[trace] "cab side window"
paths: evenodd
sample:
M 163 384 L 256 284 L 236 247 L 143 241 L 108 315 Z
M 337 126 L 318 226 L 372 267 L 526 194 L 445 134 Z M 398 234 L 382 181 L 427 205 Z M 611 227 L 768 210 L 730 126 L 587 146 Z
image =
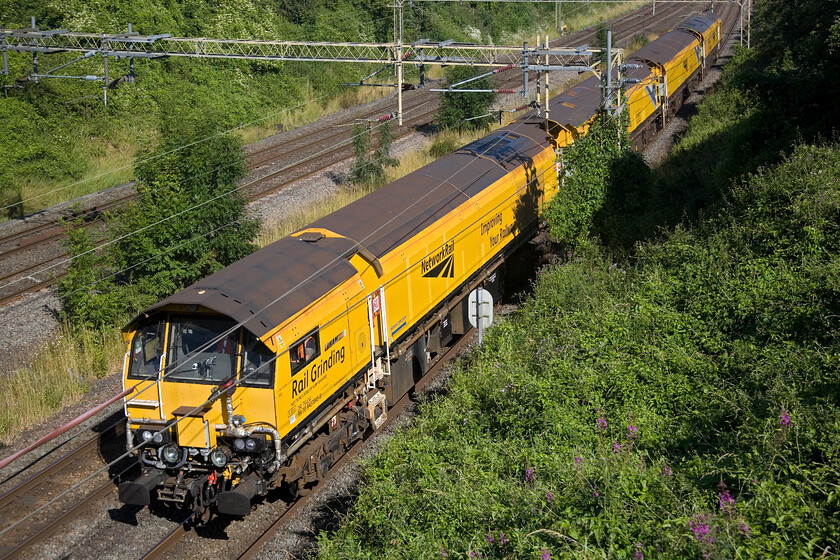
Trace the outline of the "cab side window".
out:
M 258 338 L 248 331 L 243 331 L 243 354 L 242 369 L 240 373 L 241 382 L 243 386 L 247 386 L 265 388 L 271 388 L 273 385 L 275 356 Z
M 320 346 L 318 329 L 305 336 L 295 344 L 291 346 L 289 353 L 291 370 L 292 376 L 313 361 L 320 355 Z
M 163 330 L 162 323 L 154 323 L 145 326 L 137 331 L 132 342 L 129 358 L 129 366 L 128 379 L 157 379 L 163 347 Z

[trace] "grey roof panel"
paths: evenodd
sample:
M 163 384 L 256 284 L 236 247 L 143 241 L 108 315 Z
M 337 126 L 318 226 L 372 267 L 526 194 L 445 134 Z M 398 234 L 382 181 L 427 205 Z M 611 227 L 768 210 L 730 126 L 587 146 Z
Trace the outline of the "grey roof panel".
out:
M 418 170 L 315 222 L 311 227 L 327 229 L 357 241 L 377 257 L 382 256 L 500 179 L 515 167 L 529 164 L 532 158 L 550 144 L 544 139 L 541 145 L 537 139 L 547 137 L 537 123 L 517 121 Z
M 704 33 L 713 26 L 716 21 L 718 21 L 719 17 L 712 13 L 703 12 L 695 15 L 687 19 L 678 25 L 675 29 L 689 29 L 700 33 Z
M 550 119 L 566 126 L 578 127 L 588 121 L 599 109 L 601 101 L 600 79 L 596 76 L 592 76 L 570 89 L 554 97 L 550 102 Z
M 357 270 L 343 258 L 347 252 L 353 252 L 354 243 L 341 239 L 322 239 L 317 244 L 286 237 L 260 250 L 144 310 L 141 316 L 171 304 L 199 305 L 233 318 L 259 337 L 263 335 L 353 276 Z
M 696 39 L 693 33 L 684 29 L 676 29 L 641 48 L 628 57 L 628 60 L 633 60 L 650 61 L 662 65 L 670 61 L 681 51 L 692 44 Z

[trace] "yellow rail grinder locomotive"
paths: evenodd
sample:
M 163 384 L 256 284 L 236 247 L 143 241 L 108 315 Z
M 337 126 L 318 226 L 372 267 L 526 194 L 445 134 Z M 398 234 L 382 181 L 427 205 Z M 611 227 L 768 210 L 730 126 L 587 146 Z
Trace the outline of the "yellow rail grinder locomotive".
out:
M 599 109 L 600 90 L 586 81 L 552 100 L 550 126 L 533 112 L 282 239 L 146 309 L 123 330 L 126 343 L 124 385 L 135 389 L 125 400 L 128 447 L 136 452 L 143 469 L 138 479 L 120 484 L 119 498 L 127 504 L 148 505 L 153 499 L 206 513 L 212 505 L 222 514 L 248 515 L 253 498 L 281 485 L 294 494 L 322 479 L 350 445 L 386 420 L 389 406 L 406 394 L 429 369 L 442 350 L 469 329 L 468 293 L 481 285 L 497 298 L 502 291 L 504 259 L 536 231 L 539 209 L 558 191 L 558 151 L 586 131 Z M 694 26 L 709 30 L 719 19 L 704 14 Z M 661 72 L 646 62 L 648 85 Z M 675 57 L 690 52 L 680 43 L 671 47 Z

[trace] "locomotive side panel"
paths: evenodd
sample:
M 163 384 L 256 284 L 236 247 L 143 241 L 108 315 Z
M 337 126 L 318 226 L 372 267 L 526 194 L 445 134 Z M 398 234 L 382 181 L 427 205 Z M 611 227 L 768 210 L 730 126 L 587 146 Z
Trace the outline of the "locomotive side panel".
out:
M 645 69 L 640 72 L 642 74 L 647 74 L 640 83 L 633 85 L 626 93 L 626 102 L 628 110 L 629 122 L 628 128 L 632 131 L 642 126 L 647 120 L 660 106 L 659 73 L 652 73 L 645 63 Z M 636 63 L 643 63 L 640 61 L 632 61 Z
M 335 290 L 294 318 L 274 337 L 275 341 L 281 341 L 286 348 L 278 357 L 278 388 L 276 392 L 277 428 L 283 437 L 302 423 L 331 397 L 338 389 L 349 381 L 355 372 L 353 368 L 353 354 L 350 349 L 350 339 L 348 335 L 351 331 L 347 315 L 346 285 Z
M 676 95 L 686 84 L 692 75 L 699 70 L 701 62 L 700 49 L 700 44 L 697 39 L 693 39 L 690 44 L 685 47 L 673 58 L 669 62 L 665 64 L 665 71 L 667 78 L 667 89 L 669 98 Z M 678 105 L 681 105 L 678 99 Z
M 721 20 L 717 19 L 707 31 L 703 35 L 706 55 L 708 59 L 714 59 L 718 51 L 721 38 Z

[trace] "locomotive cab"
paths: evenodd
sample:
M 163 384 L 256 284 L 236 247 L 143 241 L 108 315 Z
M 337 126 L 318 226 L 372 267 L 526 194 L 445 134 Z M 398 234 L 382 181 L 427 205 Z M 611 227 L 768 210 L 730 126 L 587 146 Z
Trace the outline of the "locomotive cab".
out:
M 215 501 L 227 513 L 242 515 L 249 513 L 251 497 L 265 491 L 264 477 L 254 477 L 277 467 L 280 444 L 279 434 L 273 426 L 262 423 L 251 424 L 238 409 L 246 401 L 250 410 L 259 410 L 261 418 L 274 418 L 274 380 L 276 356 L 260 339 L 228 317 L 216 314 L 180 313 L 176 309 L 157 313 L 130 326 L 126 336 L 130 345 L 126 357 L 125 384 L 136 389 L 126 400 L 128 447 L 134 449 L 144 470 L 138 480 L 121 483 L 119 490 L 120 500 L 128 504 L 149 505 L 152 491 L 156 488 L 158 500 L 203 511 Z

